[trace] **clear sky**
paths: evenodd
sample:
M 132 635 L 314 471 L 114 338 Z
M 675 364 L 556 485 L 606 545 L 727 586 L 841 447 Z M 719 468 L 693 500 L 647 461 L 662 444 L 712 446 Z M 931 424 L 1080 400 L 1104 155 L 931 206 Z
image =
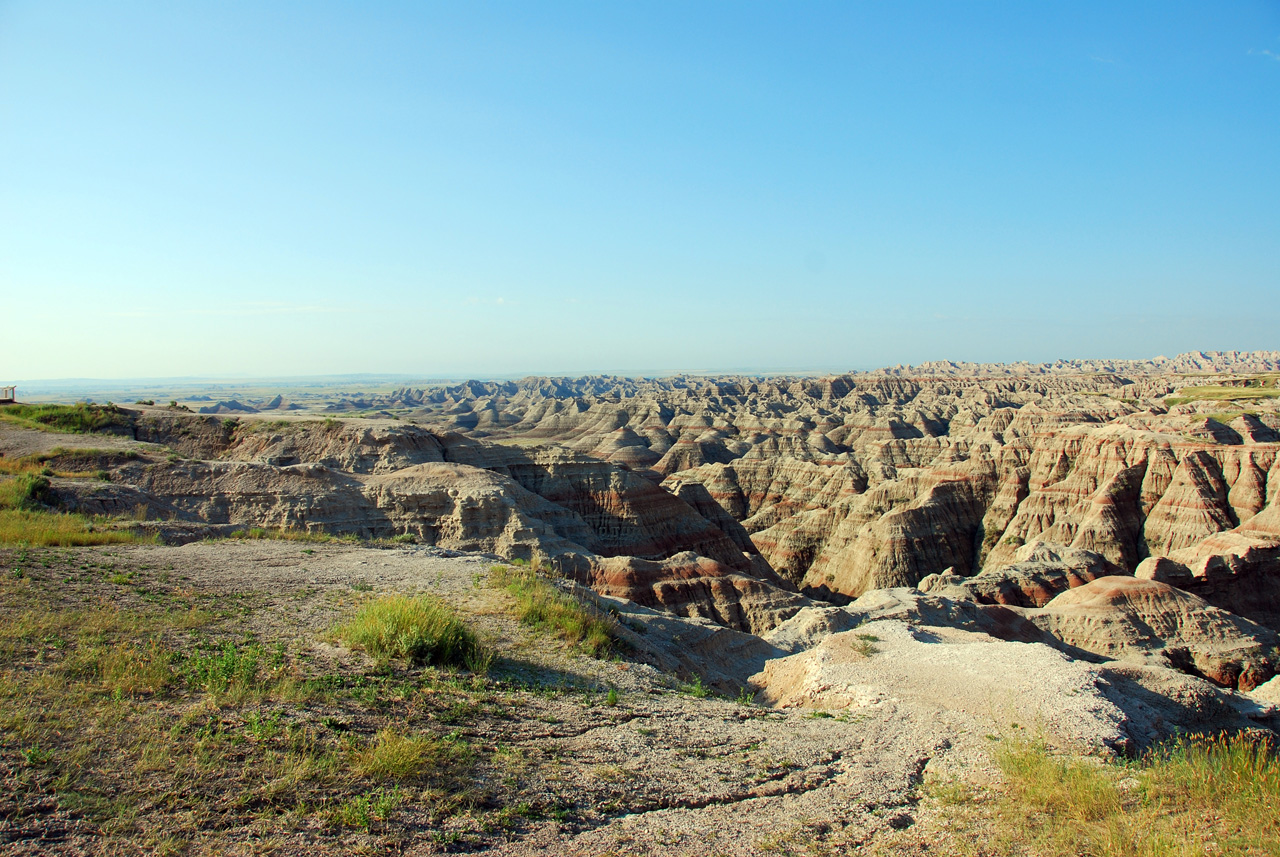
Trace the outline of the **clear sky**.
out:
M 1280 348 L 1280 2 L 899 2 L 151 3 L 0 0 L 0 379 L 398 372 L 428 375 L 868 367 L 933 359 L 998 360 L 1152 356 L 1190 350 Z

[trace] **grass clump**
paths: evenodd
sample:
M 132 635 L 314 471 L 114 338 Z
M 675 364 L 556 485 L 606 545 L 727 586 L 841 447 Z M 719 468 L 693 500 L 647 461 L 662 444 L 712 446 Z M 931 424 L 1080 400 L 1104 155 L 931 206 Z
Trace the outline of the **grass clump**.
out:
M 349 646 L 362 648 L 376 660 L 402 659 L 411 664 L 426 664 L 464 668 L 478 674 L 486 672 L 492 657 L 491 653 L 481 645 L 476 636 L 444 602 L 425 596 L 392 595 L 369 602 L 361 607 L 351 621 L 337 628 L 338 637 Z
M 280 540 L 324 543 L 334 541 L 334 537 L 324 533 L 315 533 L 303 530 L 288 528 L 266 528 L 253 527 L 245 529 L 239 529 L 230 533 L 228 537 L 241 540 Z
M 82 404 L 73 405 L 58 405 L 54 404 L 36 405 L 15 404 L 0 406 L 0 418 L 32 427 L 67 433 L 91 433 L 118 427 L 127 427 L 130 423 L 125 411 L 111 405 L 105 406 Z
M 67 546 L 149 542 L 154 542 L 154 538 L 129 530 L 112 529 L 106 526 L 107 521 L 78 514 L 62 513 L 50 510 L 43 505 L 49 489 L 49 482 L 42 474 L 22 473 L 0 481 L 0 544 L 19 544 L 31 546 Z
M 40 474 L 22 473 L 0 483 L 0 509 L 27 511 L 41 509 L 50 485 L 49 480 Z
M 615 626 L 611 619 L 596 608 L 560 590 L 527 567 L 492 566 L 491 581 L 515 598 L 518 618 L 523 623 L 539 629 L 546 630 L 598 657 L 604 657 L 622 647 Z
M 354 766 L 359 774 L 372 780 L 407 780 L 448 771 L 469 761 L 471 754 L 470 745 L 463 741 L 443 739 L 431 736 L 405 735 L 391 728 L 383 728 L 373 740 L 355 755 Z
M 934 789 L 935 796 L 957 816 L 951 823 L 958 828 L 965 815 L 985 841 L 982 854 L 1091 855 L 1098 857 L 1207 857 L 1211 855 L 1280 855 L 1280 761 L 1274 741 L 1238 735 L 1180 739 L 1157 748 L 1135 762 L 1059 758 L 1037 743 L 1019 742 L 1003 746 L 996 756 L 1007 785 L 994 802 L 983 806 L 976 791 L 951 786 Z

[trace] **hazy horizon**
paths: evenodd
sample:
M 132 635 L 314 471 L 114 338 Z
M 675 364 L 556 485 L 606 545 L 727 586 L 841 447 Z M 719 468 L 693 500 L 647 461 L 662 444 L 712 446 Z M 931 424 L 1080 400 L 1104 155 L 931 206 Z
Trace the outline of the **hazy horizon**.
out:
M 1223 6 L 1183 3 L 1032 5 L 999 3 L 485 4 L 110 4 L 21 0 L 0 5 L 0 275 L 8 321 L 0 364 L 5 379 L 372 374 L 454 378 L 611 373 L 671 374 L 677 371 L 844 371 L 935 360 L 1023 362 L 1274 348 L 1280 315 L 1280 158 L 1280 6 L 1258 0 Z
M 478 373 L 434 376 L 417 373 L 378 372 L 301 375 L 277 375 L 225 374 L 213 376 L 164 376 L 53 378 L 20 379 L 3 382 L 17 384 L 19 389 L 47 393 L 59 391 L 82 392 L 97 389 L 107 392 L 159 389 L 206 388 L 212 390 L 222 388 L 273 387 L 303 389 L 307 387 L 332 387 L 348 384 L 366 383 L 372 387 L 415 384 L 439 385 L 478 381 L 516 381 L 526 378 L 574 378 L 588 376 L 643 378 L 738 376 L 761 377 L 820 377 L 830 375 L 869 373 L 882 369 L 892 369 L 906 364 L 885 364 L 880 366 L 835 368 L 829 367 L 731 367 L 724 369 L 678 369 L 674 370 L 606 369 L 579 373 L 544 371 L 501 373 Z M 996 365 L 1051 365 L 1058 362 L 1111 362 L 1134 358 L 1080 357 L 1060 357 L 1049 361 L 998 361 Z M 1169 355 L 1150 355 L 1136 360 L 1161 360 L 1187 353 L 1212 353 L 1212 349 Z

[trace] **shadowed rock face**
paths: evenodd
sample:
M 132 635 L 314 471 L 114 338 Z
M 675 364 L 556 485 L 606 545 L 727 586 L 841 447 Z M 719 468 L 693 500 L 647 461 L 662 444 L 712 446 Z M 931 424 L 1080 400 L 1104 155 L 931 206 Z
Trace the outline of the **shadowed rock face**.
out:
M 1129 577 L 1103 577 L 1055 597 L 1044 608 L 1025 613 L 1032 622 L 1062 643 L 1114 660 L 1156 655 L 1167 664 L 1201 675 L 1222 686 L 1249 691 L 1270 679 L 1280 667 L 1279 638 L 1276 633 L 1238 616 L 1212 606 L 1196 596 L 1160 582 Z
M 971 600 L 986 604 L 1001 604 L 1023 607 L 1043 607 L 1061 593 L 1105 576 L 1122 575 L 1123 571 L 1100 555 L 1087 551 L 1037 542 L 1019 548 L 1014 565 L 986 570 L 970 578 L 950 573 L 928 576 L 918 584 L 921 591 L 961 600 Z
M 707 619 L 730 628 L 756 634 L 767 632 L 812 603 L 809 599 L 781 589 L 750 575 L 739 573 L 713 560 L 686 551 L 659 562 L 629 557 L 605 559 L 593 563 L 582 581 L 601 594 L 627 599 L 644 606 L 665 608 L 685 617 Z

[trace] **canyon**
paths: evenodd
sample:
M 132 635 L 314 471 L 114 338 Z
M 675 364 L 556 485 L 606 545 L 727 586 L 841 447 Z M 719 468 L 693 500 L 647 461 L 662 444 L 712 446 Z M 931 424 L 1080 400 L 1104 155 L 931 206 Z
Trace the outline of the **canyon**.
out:
M 45 456 L 53 470 L 103 470 L 110 481 L 52 478 L 50 501 L 59 508 L 97 515 L 127 515 L 165 541 L 182 542 L 253 528 L 401 541 L 528 562 L 601 595 L 756 636 L 768 635 L 801 613 L 851 605 L 876 592 L 910 592 L 934 605 L 966 605 L 965 628 L 1006 640 L 1037 641 L 1085 661 L 1154 663 L 1230 690 L 1250 691 L 1269 682 L 1280 668 L 1276 634 L 1280 627 L 1280 352 L 1224 352 L 1140 361 L 1062 361 L 1046 365 L 932 364 L 826 377 L 527 378 L 337 397 L 318 410 L 290 412 L 280 394 L 267 401 L 216 403 L 203 414 L 146 404 L 120 409 L 111 448 L 55 450 Z
M 528 634 L 498 620 L 482 575 L 515 563 L 611 621 L 623 657 L 615 665 L 575 655 L 554 669 L 632 695 L 631 716 L 695 723 L 705 747 L 738 746 L 759 718 L 770 738 L 804 760 L 776 789 L 739 784 L 704 804 L 705 770 L 685 765 L 676 797 L 640 756 L 630 787 L 603 794 L 577 833 L 551 823 L 493 853 L 536 853 L 538 848 L 659 847 L 673 822 L 691 838 L 713 837 L 725 853 L 750 853 L 802 809 L 879 836 L 914 824 L 922 777 L 971 778 L 990 766 L 988 740 L 1035 723 L 1036 739 L 1061 752 L 1131 757 L 1185 732 L 1275 735 L 1280 720 L 1280 352 L 1225 352 L 1143 361 L 1065 361 L 1044 365 L 930 364 L 827 377 L 534 378 L 347 394 L 289 409 L 286 395 L 213 403 L 201 414 L 179 404 L 109 406 L 91 433 L 62 433 L 11 420 L 0 422 L 0 455 L 15 468 L 43 467 L 39 504 L 158 542 L 111 551 L 121 581 L 173 569 L 148 585 L 228 601 L 263 592 L 286 618 L 305 602 L 318 618 L 297 630 L 302 660 L 349 664 L 355 655 L 332 646 L 322 624 L 349 592 L 431 591 L 504 640 Z M 615 745 L 644 739 L 621 719 L 573 746 L 605 766 Z M 526 663 L 559 655 L 526 642 L 503 668 L 523 677 Z M 75 581 L 80 554 L 50 554 L 43 562 Z M 695 699 L 669 700 L 662 695 L 693 687 Z M 601 789 L 590 776 L 565 791 Z M 841 806 L 873 806 L 854 820 Z

